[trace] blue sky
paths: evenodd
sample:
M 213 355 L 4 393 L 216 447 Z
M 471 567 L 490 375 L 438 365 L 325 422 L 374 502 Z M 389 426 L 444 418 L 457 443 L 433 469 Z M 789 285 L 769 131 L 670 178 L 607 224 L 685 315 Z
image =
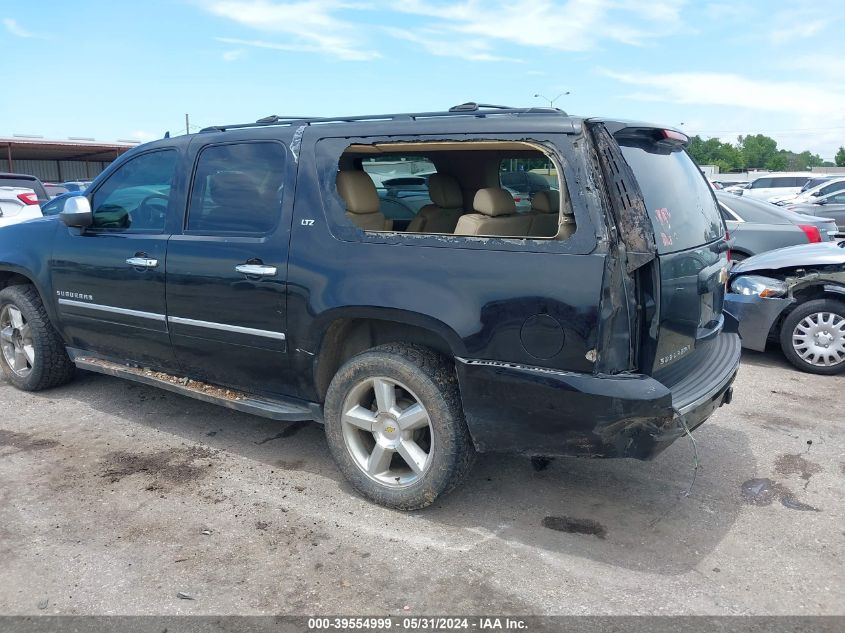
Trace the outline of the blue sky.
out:
M 829 160 L 845 139 L 845 64 L 840 47 L 845 36 L 845 4 L 840 0 L 793 1 L 609 0 L 473 0 L 446 2 L 439 0 L 317 0 L 305 3 L 270 0 L 17 1 L 0 0 L 0 79 L 4 87 L 0 107 L 0 134 L 41 134 L 48 137 L 93 136 L 99 140 L 148 139 L 183 131 L 186 111 L 195 126 L 254 120 L 269 114 L 336 115 L 442 109 L 469 100 L 512 105 L 543 105 L 536 92 L 552 97 L 569 90 L 555 105 L 575 114 L 626 117 L 682 126 L 688 132 L 734 141 L 738 133 L 765 133 L 777 139 L 780 146 L 797 151 L 808 149 Z

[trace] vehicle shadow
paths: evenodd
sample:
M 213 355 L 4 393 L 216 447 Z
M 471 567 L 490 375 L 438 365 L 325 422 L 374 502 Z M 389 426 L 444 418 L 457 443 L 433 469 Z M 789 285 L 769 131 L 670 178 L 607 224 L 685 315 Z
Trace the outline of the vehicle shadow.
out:
M 462 486 L 416 516 L 441 528 L 470 530 L 482 540 L 489 537 L 579 557 L 614 566 L 662 574 L 680 574 L 696 567 L 729 532 L 741 509 L 740 484 L 755 475 L 755 461 L 744 433 L 708 422 L 695 433 L 701 466 L 690 496 L 685 496 L 693 475 L 694 460 L 690 443 L 684 437 L 652 461 L 556 458 L 547 463 L 525 457 L 483 454 Z M 72 385 L 36 395 L 52 401 L 73 400 L 109 415 L 179 436 L 186 440 L 265 464 L 270 470 L 307 472 L 332 480 L 351 495 L 355 494 L 333 465 L 320 425 L 313 423 L 286 423 L 267 420 L 107 376 L 81 372 Z M 373 507 L 373 513 L 384 512 L 387 519 L 392 512 Z
M 745 349 L 742 350 L 741 363 L 748 364 L 754 366 L 787 369 L 798 371 L 788 362 L 780 349 L 776 345 L 768 344 L 766 352 L 761 352 Z
M 481 455 L 467 483 L 424 513 L 426 520 L 467 528 L 481 528 L 502 539 L 597 561 L 604 564 L 660 574 L 682 574 L 696 567 L 720 542 L 734 525 L 741 508 L 740 483 L 754 476 L 755 461 L 744 433 L 707 423 L 695 432 L 700 466 L 690 495 L 686 497 L 694 472 L 693 450 L 684 437 L 650 462 L 625 459 L 599 460 L 557 457 L 541 470 L 544 463 L 515 456 Z

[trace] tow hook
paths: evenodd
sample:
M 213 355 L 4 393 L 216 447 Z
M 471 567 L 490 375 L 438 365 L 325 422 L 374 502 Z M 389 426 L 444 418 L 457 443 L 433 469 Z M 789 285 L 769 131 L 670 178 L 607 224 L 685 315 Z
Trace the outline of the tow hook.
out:
M 729 387 L 726 391 L 723 398 L 722 403 L 722 405 L 727 405 L 731 403 L 732 402 L 733 392 L 733 387 Z

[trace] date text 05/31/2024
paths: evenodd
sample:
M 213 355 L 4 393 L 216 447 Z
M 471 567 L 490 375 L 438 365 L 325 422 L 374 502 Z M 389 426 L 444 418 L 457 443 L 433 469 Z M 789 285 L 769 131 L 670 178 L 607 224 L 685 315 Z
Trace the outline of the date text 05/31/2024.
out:
M 463 630 L 519 630 L 526 631 L 528 627 L 527 622 L 521 618 L 501 617 L 401 617 L 318 617 L 308 619 L 308 629 L 313 632 L 326 631 L 350 631 L 355 630 L 388 631 L 392 630 L 403 631 L 425 630 L 436 631 Z

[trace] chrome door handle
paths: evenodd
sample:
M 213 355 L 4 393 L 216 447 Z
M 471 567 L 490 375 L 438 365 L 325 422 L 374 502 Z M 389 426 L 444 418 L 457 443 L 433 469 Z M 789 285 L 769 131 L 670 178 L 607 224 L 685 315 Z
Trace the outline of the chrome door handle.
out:
M 271 266 L 256 264 L 242 264 L 235 267 L 236 271 L 247 276 L 256 276 L 269 277 L 277 275 L 277 269 L 275 266 Z
M 159 260 L 145 257 L 133 257 L 127 259 L 126 263 L 133 267 L 138 268 L 156 268 L 158 265 L 158 261 Z

